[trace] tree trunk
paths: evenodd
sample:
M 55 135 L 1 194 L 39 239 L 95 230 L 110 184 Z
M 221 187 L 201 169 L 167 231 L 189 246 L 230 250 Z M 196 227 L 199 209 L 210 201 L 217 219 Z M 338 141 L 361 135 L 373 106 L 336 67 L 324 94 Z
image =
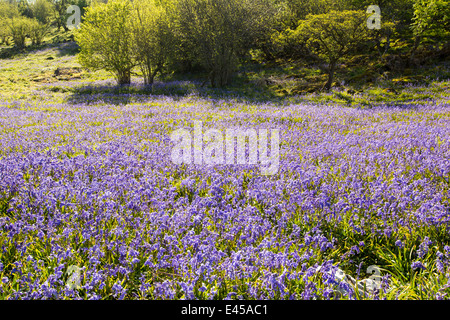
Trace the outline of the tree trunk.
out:
M 117 78 L 118 84 L 121 85 L 127 85 L 131 83 L 131 74 L 130 70 L 120 70 L 122 71 L 118 71 Z
M 147 58 L 146 61 L 146 62 L 141 65 L 141 70 L 143 74 L 144 81 L 144 85 L 147 86 L 149 86 L 153 84 L 153 81 L 151 64 Z
M 421 40 L 421 36 L 420 35 L 415 37 L 415 42 L 413 47 L 410 53 L 410 61 L 412 62 L 414 58 L 415 54 L 416 51 L 420 44 Z
M 159 66 L 157 67 L 153 70 L 153 72 L 150 71 L 149 74 L 148 85 L 149 85 L 153 86 L 154 80 L 156 76 L 158 73 L 158 71 L 159 73 L 161 69 Z
M 216 77 L 214 69 L 210 74 L 211 87 L 212 86 L 214 89 L 216 86 Z
M 331 61 L 329 66 L 328 75 L 328 80 L 326 84 L 324 85 L 323 89 L 327 90 L 326 91 L 330 90 L 333 83 L 335 69 L 336 67 L 337 61 Z

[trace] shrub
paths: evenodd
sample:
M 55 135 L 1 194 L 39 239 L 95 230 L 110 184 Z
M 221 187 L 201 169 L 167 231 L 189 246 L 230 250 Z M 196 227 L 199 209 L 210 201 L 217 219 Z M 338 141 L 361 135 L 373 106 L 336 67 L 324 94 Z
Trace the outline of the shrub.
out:
M 173 45 L 173 39 L 167 15 L 165 10 L 161 5 L 157 5 L 156 1 L 152 0 L 134 0 L 133 27 L 134 45 L 138 62 L 141 70 L 144 76 L 144 80 L 145 84 L 149 85 L 153 84 L 154 78 L 158 72 L 162 71 L 168 61 L 168 57 Z
M 119 85 L 125 84 L 129 84 L 131 80 L 131 70 L 137 64 L 133 41 L 132 24 L 132 6 L 130 0 L 110 0 L 107 4 L 101 3 L 96 3 L 87 9 L 84 19 L 80 25 L 79 29 L 75 30 L 74 34 L 75 38 L 81 49 L 78 58 L 80 62 L 84 67 L 94 69 L 104 69 L 113 73 Z
M 191 59 L 203 66 L 209 73 L 209 79 L 213 87 L 222 87 L 230 84 L 232 75 L 238 65 L 239 59 L 259 39 L 270 24 L 272 8 L 270 1 L 262 0 L 177 0 L 176 5 L 176 12 L 175 16 L 177 32 L 180 40 L 179 48 L 188 52 Z
M 421 42 L 425 34 L 432 34 L 437 35 L 437 42 L 442 41 L 442 38 L 447 40 L 446 41 L 448 45 L 450 43 L 448 39 L 450 34 L 448 30 L 450 30 L 450 0 L 414 0 L 414 13 L 413 22 L 411 26 L 413 30 L 415 38 L 415 42 L 413 47 L 411 50 L 411 59 L 414 59 L 414 54 Z
M 6 45 L 9 45 L 9 41 L 10 35 L 9 29 L 7 24 L 7 20 L 0 20 L 0 43 L 2 43 Z
M 17 7 L 12 4 L 9 3 L 4 1 L 0 1 L 0 43 L 5 43 L 3 44 L 9 45 L 9 41 L 11 36 L 10 27 L 9 28 L 10 23 L 10 19 L 16 18 L 19 17 L 19 12 Z
M 366 40 L 368 33 L 366 26 L 366 13 L 359 11 L 335 11 L 333 10 L 328 13 L 317 15 L 308 15 L 300 24 L 295 33 L 306 41 L 306 45 L 312 53 L 316 55 L 321 59 L 328 63 L 328 80 L 323 89 L 329 90 L 333 82 L 334 74 L 338 61 L 349 53 L 362 42 Z
M 28 18 L 23 17 L 19 17 L 17 18 L 13 18 L 8 21 L 8 24 L 10 32 L 11 37 L 13 38 L 14 44 L 17 48 L 21 49 L 25 47 L 25 43 L 27 35 L 30 29 L 30 21 L 32 21 Z
M 31 9 L 33 13 L 33 17 L 43 24 L 45 24 L 49 23 L 52 16 L 54 12 L 53 9 L 52 4 L 47 0 L 36 0 L 36 1 L 33 5 L 32 3 Z
M 34 19 L 29 22 L 29 35 L 32 41 L 32 45 L 37 45 L 41 44 L 44 37 L 48 31 L 48 24 L 43 24 L 38 21 L 38 20 Z

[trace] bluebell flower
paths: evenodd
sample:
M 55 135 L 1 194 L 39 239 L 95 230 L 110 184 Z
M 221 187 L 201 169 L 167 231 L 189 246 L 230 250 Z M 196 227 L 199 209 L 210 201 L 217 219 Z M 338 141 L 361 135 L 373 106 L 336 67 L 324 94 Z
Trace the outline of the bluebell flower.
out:
M 424 265 L 419 261 L 416 261 L 411 264 L 411 268 L 414 270 L 419 269 L 425 270 L 426 269 Z

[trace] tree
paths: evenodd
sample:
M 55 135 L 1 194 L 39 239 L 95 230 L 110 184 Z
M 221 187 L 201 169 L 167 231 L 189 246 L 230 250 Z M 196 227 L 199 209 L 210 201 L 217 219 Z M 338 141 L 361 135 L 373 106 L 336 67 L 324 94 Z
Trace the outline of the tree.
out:
M 30 23 L 31 19 L 24 17 L 19 17 L 10 19 L 7 23 L 8 23 L 9 30 L 14 42 L 15 47 L 22 49 L 25 47 L 25 43 L 27 35 L 30 29 Z
M 49 23 L 51 18 L 53 14 L 53 8 L 51 3 L 47 0 L 37 0 L 31 5 L 31 9 L 33 13 L 33 17 L 43 24 L 45 24 Z
M 379 0 L 375 3 L 381 8 L 382 26 L 380 30 L 375 29 L 370 32 L 373 40 L 378 51 L 381 57 L 390 49 L 391 42 L 396 39 L 401 39 L 405 40 L 411 38 L 411 34 L 410 25 L 412 21 L 413 13 L 413 4 L 414 0 Z M 374 0 L 345 0 L 349 2 L 349 8 L 352 10 L 361 10 L 365 11 L 369 5 L 375 4 Z
M 19 11 L 17 6 L 6 1 L 4 1 L 0 0 L 0 20 L 4 19 L 11 18 L 19 16 Z
M 411 52 L 411 60 L 414 56 L 414 54 L 421 42 L 423 37 L 426 33 L 448 34 L 448 30 L 450 30 L 450 0 L 415 0 L 414 5 L 414 14 L 412 26 L 415 38 L 415 42 Z
M 415 0 L 414 7 L 414 19 L 413 28 L 417 35 L 428 30 L 437 30 L 442 31 L 450 29 L 450 0 Z
M 11 23 L 10 19 L 17 18 L 20 16 L 17 6 L 5 1 L 0 1 L 0 38 L 1 42 L 6 44 L 8 46 L 11 35 L 10 28 L 10 23 Z
M 31 6 L 31 3 L 27 0 L 19 0 L 14 2 L 14 5 L 17 5 L 19 11 L 22 16 L 30 18 L 33 18 L 33 14 Z
M 74 0 L 70 2 L 72 3 L 70 4 L 77 5 L 80 9 L 81 13 L 81 17 L 83 17 L 85 13 L 87 8 L 88 8 L 91 3 L 91 0 Z
M 267 20 L 266 29 L 261 34 L 252 48 L 260 51 L 266 60 L 274 60 L 278 57 L 285 56 L 287 52 L 291 53 L 292 52 L 291 48 L 287 48 L 285 36 L 285 31 L 290 28 L 294 20 L 298 23 L 298 19 L 293 18 L 293 14 L 287 3 L 283 1 L 273 1 L 272 8 L 269 12 L 271 18 Z M 297 47 L 297 43 L 292 47 Z
M 344 11 L 337 11 L 333 10 L 328 13 L 316 15 L 308 15 L 305 20 L 301 21 L 299 26 L 295 31 L 299 37 L 304 39 L 307 46 L 311 52 L 328 63 L 328 80 L 324 87 L 327 91 L 331 88 L 337 63 L 344 57 L 357 47 L 356 46 L 366 39 L 368 33 L 366 26 L 366 16 L 365 12 L 348 10 Z
M 359 10 L 366 11 L 367 6 L 361 7 L 362 3 L 369 0 L 278 0 L 274 0 L 276 6 L 282 10 L 276 19 L 277 23 L 276 29 L 271 35 L 271 39 L 260 49 L 264 52 L 266 59 L 273 60 L 276 58 L 289 59 L 305 58 L 311 54 L 304 43 L 298 41 L 298 32 L 294 32 L 298 27 L 301 22 L 305 20 L 308 15 L 315 15 L 326 14 L 333 10 L 337 11 L 352 10 Z M 405 0 L 391 0 L 394 1 L 407 1 Z
M 44 24 L 35 19 L 29 21 L 29 27 L 28 32 L 31 39 L 33 45 L 39 45 L 41 44 L 44 37 L 47 33 L 49 29 L 49 24 Z
M 132 6 L 130 0 L 110 0 L 107 4 L 101 3 L 96 3 L 87 9 L 84 19 L 81 23 L 79 29 L 75 31 L 74 36 L 81 49 L 78 58 L 80 62 L 84 67 L 94 69 L 104 69 L 113 73 L 119 85 L 130 84 L 131 78 L 131 70 L 137 63 L 134 49 L 131 19 L 132 15 Z
M 4 43 L 5 45 L 9 45 L 9 32 L 8 28 L 7 21 L 6 19 L 2 20 L 0 18 L 0 43 Z
M 239 57 L 249 49 L 261 35 L 270 23 L 271 2 L 267 0 L 177 0 L 175 19 L 180 48 L 189 52 L 192 59 L 204 67 L 209 73 L 208 77 L 213 87 L 222 87 L 230 84 L 232 75 L 236 68 L 239 61 Z
M 290 14 L 288 24 L 293 29 L 297 28 L 300 20 L 304 20 L 309 15 L 315 15 L 328 13 L 330 10 L 334 10 L 341 11 L 339 10 L 349 9 L 342 7 L 347 4 L 346 1 L 340 0 L 284 0 L 288 7 Z
M 408 28 L 410 23 L 413 16 L 413 4 L 415 0 L 378 0 L 374 2 L 373 0 L 345 0 L 348 1 L 348 10 L 364 10 L 370 5 L 376 4 L 380 7 L 382 15 L 384 22 L 390 22 L 395 23 L 399 28 L 398 32 L 403 29 Z
M 59 31 L 62 27 L 66 32 L 69 31 L 68 26 L 67 28 L 66 23 L 68 16 L 68 15 L 66 11 L 68 7 L 75 3 L 71 3 L 74 1 L 64 0 L 51 0 L 53 7 L 54 16 L 53 19 Z
M 139 65 L 144 77 L 144 83 L 147 85 L 152 85 L 157 74 L 162 71 L 168 61 L 168 57 L 173 45 L 173 36 L 169 25 L 169 21 L 164 7 L 153 0 L 133 0 L 134 9 L 132 22 L 133 26 L 134 47 Z

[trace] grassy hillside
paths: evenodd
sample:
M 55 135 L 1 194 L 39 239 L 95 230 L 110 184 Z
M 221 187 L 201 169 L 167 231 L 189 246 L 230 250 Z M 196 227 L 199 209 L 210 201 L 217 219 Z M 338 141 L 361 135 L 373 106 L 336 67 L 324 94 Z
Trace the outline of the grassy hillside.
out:
M 338 81 L 330 92 L 320 92 L 326 75 L 322 74 L 321 69 L 301 62 L 289 62 L 268 64 L 255 60 L 251 60 L 240 68 L 233 85 L 225 89 L 214 89 L 202 85 L 204 74 L 188 75 L 167 74 L 160 78 L 152 91 L 144 87 L 137 69 L 130 87 L 118 89 L 112 79 L 112 75 L 104 71 L 91 71 L 82 69 L 75 58 L 79 47 L 73 42 L 49 44 L 23 52 L 19 52 L 3 47 L 4 52 L 8 52 L 9 58 L 0 60 L 0 99 L 5 100 L 21 100 L 45 102 L 49 96 L 62 99 L 72 96 L 121 90 L 148 95 L 166 94 L 179 96 L 195 94 L 206 97 L 220 97 L 256 101 L 270 101 L 281 104 L 299 102 L 330 103 L 366 108 L 375 105 L 412 103 L 430 99 L 439 100 L 448 98 L 450 71 L 448 62 L 444 61 L 425 66 L 418 70 L 408 69 L 400 75 L 390 72 L 379 73 L 374 70 L 373 64 L 365 67 L 362 61 L 341 65 L 337 75 Z

